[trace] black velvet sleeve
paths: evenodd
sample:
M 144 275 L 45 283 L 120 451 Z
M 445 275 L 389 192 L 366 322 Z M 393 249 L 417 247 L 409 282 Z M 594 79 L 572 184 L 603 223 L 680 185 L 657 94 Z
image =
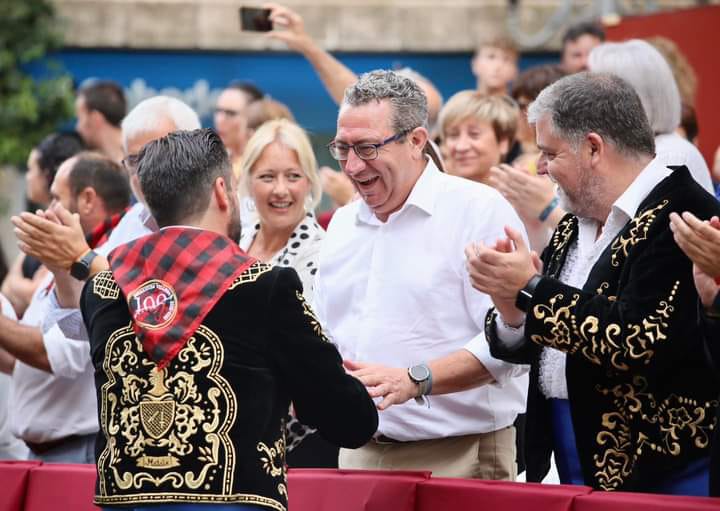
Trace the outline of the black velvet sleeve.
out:
M 322 328 L 310 306 L 303 299 L 301 283 L 295 271 L 284 267 L 278 274 L 270 299 L 271 322 L 270 331 L 270 356 L 285 379 L 298 419 L 306 425 L 317 428 L 323 437 L 341 447 L 355 448 L 364 445 L 377 430 L 378 420 L 376 408 L 365 388 L 358 380 L 346 374 L 338 351 L 324 336 Z
M 537 344 L 528 341 L 526 335 L 514 349 L 508 349 L 498 336 L 496 322 L 499 321 L 497 312 L 495 308 L 490 308 L 486 316 L 485 335 L 489 344 L 491 355 L 495 358 L 509 363 L 520 364 L 530 364 L 537 359 L 541 347 Z
M 698 315 L 701 331 L 703 335 L 707 357 L 709 361 L 717 373 L 720 374 L 720 318 L 709 317 L 705 312 L 699 300 L 698 301 Z
M 672 365 L 674 358 L 688 348 L 686 341 L 692 341 L 694 322 L 687 319 L 695 316 L 695 303 L 697 298 L 692 279 L 690 263 L 673 240 L 671 230 L 664 225 L 654 233 L 649 233 L 647 239 L 619 238 L 611 245 L 610 250 L 604 257 L 610 258 L 610 266 L 621 266 L 614 262 L 626 256 L 629 248 L 638 243 L 643 243 L 643 248 L 635 246 L 631 256 L 636 260 L 624 262 L 620 288 L 616 297 L 567 286 L 554 278 L 544 277 L 537 286 L 528 311 L 525 329 L 526 337 L 539 345 L 552 347 L 606 368 L 640 374 L 650 368 L 659 369 Z
M 541 350 L 541 346 L 535 343 L 530 342 L 527 335 L 512 349 L 508 349 L 500 339 L 497 332 L 497 321 L 499 321 L 497 310 L 493 307 L 489 309 L 485 319 L 485 336 L 490 348 L 491 355 L 495 358 L 502 360 L 509 363 L 520 364 L 531 364 L 536 360 Z M 550 245 L 543 250 L 541 256 L 541 260 L 545 268 L 549 268 L 549 262 L 551 254 L 551 250 Z M 571 215 L 566 215 L 559 225 L 561 226 L 571 218 Z M 553 237 L 557 237 L 556 232 Z
M 95 275 L 86 282 L 83 288 L 80 299 L 80 308 L 90 343 L 92 361 L 102 359 L 104 347 L 103 342 L 111 332 L 118 328 L 122 323 L 129 324 L 129 319 L 127 315 L 127 305 L 122 297 L 120 289 L 110 271 L 102 271 Z

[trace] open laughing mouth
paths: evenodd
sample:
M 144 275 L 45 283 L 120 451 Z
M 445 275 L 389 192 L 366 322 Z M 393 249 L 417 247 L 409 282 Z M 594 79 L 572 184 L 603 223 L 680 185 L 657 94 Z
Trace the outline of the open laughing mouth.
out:
M 368 178 L 363 180 L 359 179 L 355 179 L 356 183 L 362 187 L 368 187 L 370 186 L 379 180 L 379 176 L 375 176 L 375 177 Z
M 278 209 L 288 209 L 292 204 L 292 202 L 287 201 L 285 202 L 271 202 L 270 204 L 271 208 Z

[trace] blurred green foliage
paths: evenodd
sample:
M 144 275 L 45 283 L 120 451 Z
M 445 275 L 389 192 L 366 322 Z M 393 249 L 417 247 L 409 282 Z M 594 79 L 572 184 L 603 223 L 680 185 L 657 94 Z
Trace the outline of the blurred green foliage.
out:
M 44 137 L 73 115 L 73 79 L 57 65 L 44 60 L 47 53 L 61 47 L 60 25 L 50 2 L 46 0 L 0 0 L 0 164 L 23 164 L 31 149 Z M 27 66 L 32 63 L 42 63 L 45 78 L 36 80 L 28 74 Z

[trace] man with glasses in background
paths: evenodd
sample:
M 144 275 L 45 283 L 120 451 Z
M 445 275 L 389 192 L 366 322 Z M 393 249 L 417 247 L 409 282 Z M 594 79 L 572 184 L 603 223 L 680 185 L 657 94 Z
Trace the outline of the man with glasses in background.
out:
M 516 476 L 514 419 L 525 410 L 527 381 L 524 368 L 492 359 L 483 332 L 484 316 L 490 304 L 489 297 L 472 289 L 465 267 L 464 247 L 472 242 L 490 243 L 502 235 L 505 223 L 524 233 L 520 219 L 500 194 L 487 186 L 441 173 L 424 152 L 428 141 L 426 96 L 415 82 L 390 71 L 375 71 L 364 75 L 347 89 L 339 113 L 336 138 L 327 146 L 362 198 L 336 211 L 323 244 L 315 286 L 315 305 L 323 327 L 340 350 L 348 368 L 370 386 L 371 396 L 386 396 L 379 402 L 380 424 L 374 439 L 357 450 L 340 449 L 340 468 L 430 470 L 437 476 L 512 479 Z M 477 389 L 429 398 L 436 370 L 451 371 L 470 366 L 478 369 Z M 418 397 L 404 404 L 388 408 L 391 404 L 404 402 L 411 397 Z
M 214 112 L 214 125 L 216 130 L 228 151 L 233 167 L 237 165 L 250 135 L 247 126 L 247 107 L 252 103 L 263 98 L 263 93 L 255 86 L 246 82 L 235 81 L 230 83 L 221 93 L 218 98 Z

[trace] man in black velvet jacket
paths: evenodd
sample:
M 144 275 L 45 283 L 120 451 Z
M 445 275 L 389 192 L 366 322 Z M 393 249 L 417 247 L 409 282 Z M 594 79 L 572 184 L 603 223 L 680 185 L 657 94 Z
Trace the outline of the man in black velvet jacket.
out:
M 104 506 L 168 504 L 234 504 L 243 509 L 286 509 L 288 499 L 285 462 L 284 420 L 291 400 L 299 419 L 336 444 L 350 448 L 364 445 L 376 431 L 378 419 L 374 404 L 361 383 L 345 373 L 337 349 L 327 341 L 311 308 L 303 300 L 301 283 L 294 270 L 261 264 L 240 250 L 238 204 L 227 154 L 218 136 L 210 130 L 172 133 L 145 146 L 139 155 L 138 174 L 142 191 L 160 230 L 117 248 L 98 266 L 91 255 L 83 258 L 91 268 L 104 268 L 86 283 L 80 304 L 91 342 L 101 431 L 96 446 L 98 479 L 95 502 Z
M 599 489 L 707 495 L 710 438 L 716 426 L 718 380 L 704 362 L 702 339 L 696 320 L 697 293 L 693 284 L 692 265 L 674 241 L 668 219 L 670 212 L 689 211 L 704 219 L 720 213 L 718 203 L 695 183 L 685 167 L 664 167 L 655 162 L 653 135 L 637 95 L 627 83 L 611 75 L 582 73 L 564 78 L 544 90 L 529 109 L 529 120 L 536 125 L 538 146 L 542 152 L 538 172 L 547 173 L 558 185 L 562 204 L 570 213 L 560 223 L 539 262 L 514 231 L 507 229 L 508 238 L 491 247 L 477 245 L 467 248 L 468 266 L 475 287 L 491 296 L 496 307 L 487 314 L 486 331 L 493 355 L 504 360 L 532 364 L 528 403 L 527 480 L 540 481 L 548 471 L 551 454 L 554 450 L 562 482 L 585 483 Z

